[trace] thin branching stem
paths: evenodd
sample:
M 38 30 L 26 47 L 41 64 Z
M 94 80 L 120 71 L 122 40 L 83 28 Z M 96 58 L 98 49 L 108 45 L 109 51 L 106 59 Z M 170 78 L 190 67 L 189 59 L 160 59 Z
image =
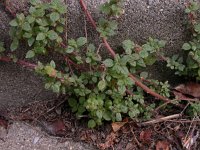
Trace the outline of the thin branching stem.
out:
M 129 77 L 134 81 L 136 85 L 140 87 L 147 93 L 153 96 L 166 102 L 167 102 L 171 101 L 167 98 L 163 96 L 162 96 L 149 88 L 145 85 L 138 79 L 132 74 L 129 74 Z M 96 23 L 88 10 L 86 5 L 84 1 L 85 0 L 80 0 L 80 3 L 83 10 L 88 19 L 94 28 L 96 29 L 97 27 Z M 114 58 L 116 55 L 115 51 L 112 49 L 106 38 L 102 38 L 103 41 L 107 49 L 112 56 Z

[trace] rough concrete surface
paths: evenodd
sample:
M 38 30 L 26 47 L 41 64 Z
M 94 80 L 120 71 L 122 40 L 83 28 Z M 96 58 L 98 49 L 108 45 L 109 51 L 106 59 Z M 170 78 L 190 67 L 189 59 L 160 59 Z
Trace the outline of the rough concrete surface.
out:
M 180 51 L 181 46 L 187 38 L 184 25 L 185 21 L 184 9 L 183 0 L 124 0 L 125 12 L 123 16 L 119 21 L 120 25 L 118 34 L 110 40 L 112 46 L 115 47 L 119 45 L 122 41 L 126 39 L 130 39 L 134 41 L 139 44 L 143 43 L 150 37 L 166 40 L 167 41 L 167 45 L 165 49 L 165 53 L 169 56 Z M 24 69 L 20 69 L 16 66 L 11 67 L 11 65 L 0 62 L 0 70 L 1 68 L 0 77 L 0 103 L 5 104 L 14 105 L 23 102 L 24 103 L 34 100 L 35 95 L 36 95 L 41 91 L 39 95 L 45 99 L 49 99 L 51 93 L 47 93 L 42 87 L 43 87 L 40 79 Z M 85 18 L 83 13 L 80 7 L 79 0 L 67 0 L 68 10 L 68 25 L 67 32 L 68 38 L 75 38 L 85 35 L 84 31 L 85 25 Z M 0 5 L 0 40 L 6 43 L 6 48 L 9 49 L 8 45 L 9 45 L 8 27 L 8 23 L 11 18 L 11 16 L 6 13 L 4 8 Z M 99 18 L 103 14 L 99 14 L 98 5 L 108 0 L 85 0 L 88 7 L 95 19 Z M 154 77 L 163 79 L 164 80 L 168 79 L 172 74 L 171 73 L 159 65 L 158 66 L 151 69 Z M 18 12 L 24 11 L 24 7 L 27 6 L 27 0 L 9 0 L 11 5 L 10 8 Z M 91 42 L 95 41 L 97 47 L 100 41 L 95 30 L 91 28 L 90 24 L 86 21 L 87 30 L 89 38 L 93 40 Z
M 59 139 L 55 137 L 51 137 L 44 135 L 44 133 L 39 129 L 41 128 L 32 127 L 23 123 L 17 122 L 16 122 L 9 126 L 8 133 L 6 133 L 4 129 L 0 128 L 0 150 L 95 150 L 95 148 L 90 147 L 85 145 L 85 144 L 79 142 L 79 143 L 74 142 L 70 140 L 68 140 L 64 142 L 59 142 Z
M 27 103 L 28 100 L 28 102 L 36 100 L 50 100 L 54 98 L 56 96 L 52 93 L 47 91 L 43 88 L 42 80 L 30 71 L 13 64 L 8 64 L 0 63 L 0 101 L 1 105 L 0 106 L 0 110 L 9 107 L 14 107 L 12 106 L 18 107 Z

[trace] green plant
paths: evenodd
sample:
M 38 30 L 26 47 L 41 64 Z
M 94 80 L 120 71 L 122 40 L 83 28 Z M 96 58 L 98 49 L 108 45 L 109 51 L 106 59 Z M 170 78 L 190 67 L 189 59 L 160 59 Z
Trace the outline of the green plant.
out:
M 198 19 L 198 13 L 200 8 L 199 3 L 195 2 L 190 2 L 187 6 L 185 10 L 185 12 L 188 16 L 189 20 L 189 28 L 192 34 L 191 39 L 190 41 L 183 44 L 182 49 L 184 54 L 183 56 L 177 55 L 178 54 L 172 56 L 172 58 L 166 58 L 167 63 L 167 67 L 169 67 L 177 71 L 174 73 L 184 77 L 188 77 L 193 78 L 198 82 L 200 79 L 200 22 Z M 193 115 L 199 115 L 199 111 L 198 110 L 200 103 L 200 102 L 195 102 L 197 103 L 190 102 L 190 108 L 192 113 L 193 111 Z
M 95 46 L 90 43 L 86 49 L 85 57 L 82 55 L 81 59 L 81 63 L 74 58 L 77 62 L 75 63 L 83 64 L 89 67 L 86 67 L 86 71 L 80 72 L 77 70 L 70 71 L 70 68 L 67 69 L 65 73 L 58 71 L 53 60 L 50 64 L 46 65 L 39 63 L 36 69 L 38 73 L 45 77 L 46 81 L 45 87 L 48 89 L 52 89 L 54 92 L 66 94 L 70 95 L 69 104 L 72 108 L 72 112 L 76 112 L 77 117 L 81 117 L 85 112 L 89 113 L 89 117 L 93 119 L 90 120 L 88 125 L 91 127 L 102 124 L 102 120 L 122 121 L 123 116 L 127 115 L 132 118 L 135 118 L 140 116 L 144 113 L 148 114 L 145 108 L 145 104 L 142 90 L 136 87 L 134 82 L 128 76 L 130 67 L 133 70 L 137 71 L 142 68 L 145 68 L 146 66 L 144 59 L 148 58 L 149 54 L 153 54 L 154 48 L 149 52 L 148 50 L 146 55 L 138 53 L 138 54 L 134 52 L 134 45 L 130 45 L 126 44 L 126 50 L 127 52 L 129 47 L 131 52 L 125 53 L 121 56 L 117 55 L 114 60 L 110 59 L 110 58 L 103 60 L 99 56 L 95 51 Z M 129 96 L 126 92 L 127 90 L 134 91 L 134 96 Z M 138 74 L 143 78 L 145 73 L 145 72 Z M 162 88 L 163 85 L 159 86 L 157 83 L 157 88 Z M 124 44 L 129 41 L 123 41 Z M 79 54 L 80 50 L 75 52 Z M 164 90 L 160 90 L 162 91 L 160 93 L 164 92 Z M 129 42 L 133 44 L 130 40 Z
M 10 47 L 11 51 L 13 51 L 17 49 L 19 45 L 20 41 L 24 40 L 28 45 L 30 49 L 26 54 L 26 58 L 32 58 L 37 54 L 46 54 L 48 48 L 50 49 L 54 49 L 62 53 L 65 51 L 59 47 L 63 41 L 61 37 L 62 32 L 63 34 L 65 22 L 64 14 L 66 13 L 66 9 L 65 6 L 60 3 L 60 1 L 54 0 L 50 3 L 41 3 L 41 1 L 37 0 L 31 0 L 30 2 L 32 5 L 29 10 L 29 14 L 25 17 L 23 13 L 17 14 L 15 19 L 13 19 L 10 23 L 11 26 L 10 35 L 13 41 Z
M 25 42 L 30 48 L 26 54 L 26 58 L 32 58 L 40 54 L 44 55 L 53 50 L 63 57 L 63 65 L 56 63 L 55 59 L 46 64 L 39 61 L 37 65 L 22 61 L 13 59 L 15 57 L 1 57 L 0 61 L 14 61 L 19 64 L 29 67 L 34 68 L 44 79 L 46 89 L 51 89 L 53 92 L 65 94 L 69 97 L 68 102 L 71 107 L 73 112 L 80 118 L 86 115 L 89 117 L 88 126 L 92 128 L 103 123 L 103 121 L 121 121 L 124 117 L 128 116 L 133 119 L 141 118 L 142 119 L 150 119 L 153 110 L 158 104 L 155 102 L 145 101 L 147 94 L 151 95 L 165 102 L 170 103 L 169 99 L 170 95 L 169 85 L 167 81 L 165 83 L 155 80 L 149 79 L 148 73 L 145 71 L 146 67 L 152 65 L 159 60 L 166 42 L 165 41 L 151 38 L 146 43 L 141 46 L 128 39 L 121 42 L 121 50 L 118 54 L 112 49 L 107 40 L 111 36 L 115 35 L 117 30 L 118 25 L 116 19 L 122 15 L 124 11 L 122 7 L 121 0 L 111 0 L 100 7 L 101 12 L 106 14 L 106 18 L 100 18 L 97 25 L 89 13 L 83 0 L 80 0 L 80 4 L 92 25 L 99 33 L 107 50 L 111 55 L 111 57 L 103 58 L 99 52 L 99 48 L 97 49 L 94 44 L 90 43 L 86 37 L 82 37 L 75 39 L 63 40 L 62 35 L 64 32 L 65 19 L 64 18 L 66 11 L 62 1 L 53 0 L 49 3 L 42 3 L 38 0 L 32 0 L 28 15 L 18 14 L 15 19 L 10 22 L 11 28 L 10 35 L 13 40 L 10 48 L 12 52 L 17 49 L 21 41 Z M 174 55 L 172 59 L 166 58 L 169 67 L 176 69 L 181 73 L 185 72 L 185 65 L 182 64 L 182 60 Z M 182 48 L 190 50 L 189 44 L 185 44 Z M 4 50 L 0 44 L 0 52 Z
M 98 125 L 102 124 L 102 120 L 122 121 L 123 116 L 128 116 L 132 118 L 136 118 L 142 116 L 150 117 L 150 111 L 153 110 L 149 108 L 153 107 L 153 105 L 147 109 L 144 99 L 144 94 L 142 90 L 136 86 L 135 82 L 129 77 L 130 73 L 129 70 L 131 70 L 131 73 L 135 73 L 139 76 L 143 77 L 144 72 L 138 74 L 136 73 L 143 69 L 148 65 L 151 65 L 155 63 L 158 57 L 156 55 L 165 45 L 165 41 L 159 41 L 159 40 L 150 38 L 148 42 L 142 46 L 134 44 L 131 40 L 125 40 L 122 44 L 124 51 L 122 54 L 113 54 L 115 55 L 114 59 L 108 58 L 102 61 L 100 55 L 95 52 L 95 48 L 93 45 L 89 45 L 86 51 L 86 56 L 81 57 L 86 59 L 82 61 L 89 64 L 90 72 L 84 73 L 79 74 L 81 83 L 85 82 L 85 85 L 78 85 L 75 89 L 73 88 L 72 97 L 76 97 L 69 100 L 69 103 L 75 113 L 76 112 L 77 116 L 81 116 L 86 111 L 88 112 L 91 119 L 88 123 L 88 127 L 93 127 L 97 124 Z M 107 20 L 100 18 L 98 26 L 97 27 L 93 21 L 93 24 L 99 33 L 101 37 L 106 38 L 115 34 L 115 30 L 117 29 L 117 23 L 112 20 Z M 158 84 L 156 84 L 157 89 L 164 88 Z M 164 95 L 165 91 L 163 90 L 158 91 Z M 129 95 L 129 91 L 134 92 L 134 95 Z M 166 95 L 169 97 L 168 90 Z M 101 68 L 97 67 L 101 64 Z
M 122 5 L 122 1 L 124 0 L 109 0 L 111 1 L 107 2 L 104 4 L 100 6 L 100 11 L 104 13 L 109 16 L 113 16 L 117 17 L 121 16 L 124 12 L 123 8 L 121 7 Z

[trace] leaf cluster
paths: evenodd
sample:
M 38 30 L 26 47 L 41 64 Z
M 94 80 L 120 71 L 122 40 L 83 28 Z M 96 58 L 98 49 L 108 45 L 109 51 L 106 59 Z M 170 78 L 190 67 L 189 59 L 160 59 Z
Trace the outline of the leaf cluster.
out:
M 43 3 L 39 0 L 31 0 L 30 2 L 32 5 L 29 10 L 29 13 L 26 17 L 22 12 L 21 14 L 17 14 L 15 19 L 13 19 L 10 23 L 11 28 L 10 31 L 10 35 L 12 39 L 12 43 L 10 47 L 11 51 L 13 51 L 17 49 L 19 45 L 19 42 L 23 40 L 27 42 L 27 44 L 30 48 L 30 49 L 26 54 L 26 58 L 32 58 L 37 54 L 43 54 L 47 53 L 47 50 L 51 48 L 51 49 L 55 49 L 59 46 L 61 42 L 63 42 L 61 35 L 62 34 L 64 30 L 65 20 L 64 16 L 66 12 L 66 8 L 65 7 L 62 3 L 61 1 L 53 0 L 49 3 Z
M 122 3 L 123 0 L 111 0 L 107 2 L 100 6 L 100 11 L 104 13 L 109 16 L 113 16 L 117 17 L 121 16 L 124 12 L 123 8 L 121 7 Z
M 174 73 L 184 77 L 186 77 L 195 78 L 197 82 L 200 80 L 200 23 L 197 16 L 200 8 L 199 3 L 193 1 L 189 3 L 185 10 L 185 12 L 189 17 L 189 22 L 191 34 L 192 36 L 190 41 L 186 42 L 182 45 L 182 49 L 183 51 L 185 56 L 184 57 L 177 54 L 172 56 L 171 58 L 167 58 L 167 67 L 171 68 L 172 69 L 177 71 Z M 189 112 L 193 115 L 198 116 L 200 115 L 199 110 L 200 102 L 190 102 L 190 106 L 188 109 Z
M 166 43 L 165 41 L 151 38 L 141 46 L 128 39 L 123 41 L 120 45 L 121 53 L 117 54 L 114 59 L 108 58 L 102 58 L 99 53 L 100 49 L 88 41 L 87 37 L 80 37 L 76 39 L 71 39 L 67 40 L 66 47 L 63 43 L 62 35 L 64 32 L 65 18 L 66 10 L 63 1 L 53 0 L 49 3 L 43 3 L 38 0 L 31 0 L 31 5 L 28 15 L 18 14 L 15 19 L 10 22 L 11 28 L 10 34 L 12 38 L 11 51 L 16 50 L 22 40 L 27 43 L 30 48 L 26 55 L 26 58 L 32 58 L 40 54 L 48 54 L 47 52 L 52 49 L 57 52 L 62 54 L 64 58 L 64 64 L 56 64 L 54 60 L 45 64 L 39 61 L 35 71 L 44 78 L 45 88 L 59 94 L 64 94 L 69 97 L 68 101 L 69 105 L 78 118 L 86 116 L 89 118 L 88 125 L 91 128 L 101 124 L 105 121 L 120 121 L 127 116 L 133 119 L 150 119 L 152 110 L 156 107 L 155 103 L 150 104 L 144 100 L 146 96 L 141 88 L 138 87 L 129 76 L 131 72 L 137 77 L 142 79 L 142 81 L 152 89 L 161 95 L 166 97 L 170 97 L 169 83 L 149 79 L 149 74 L 145 71 L 146 67 L 154 64 L 159 58 Z M 167 58 L 168 67 L 177 71 L 181 75 L 186 74 L 192 70 L 194 76 L 199 73 L 199 64 L 199 35 L 200 31 L 198 24 L 194 24 L 194 40 L 184 44 L 182 48 L 188 53 L 187 63 L 183 65 L 183 59 L 176 55 L 171 58 Z M 121 0 L 111 0 L 100 7 L 101 11 L 107 15 L 109 19 L 100 18 L 97 29 L 101 36 L 107 38 L 114 35 L 118 25 L 116 20 L 111 17 L 120 16 L 123 12 L 121 5 Z M 5 50 L 0 43 L 0 52 Z M 197 105 L 192 105 L 195 111 L 198 109 Z M 197 9 L 194 6 L 189 9 L 193 11 Z M 189 63 L 190 58 L 193 64 Z

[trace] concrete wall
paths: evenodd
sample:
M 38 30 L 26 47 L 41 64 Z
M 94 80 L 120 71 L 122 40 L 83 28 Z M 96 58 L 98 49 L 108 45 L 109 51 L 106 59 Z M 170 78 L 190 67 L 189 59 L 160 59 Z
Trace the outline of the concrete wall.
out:
M 119 32 L 117 36 L 113 37 L 110 42 L 113 47 L 117 47 L 122 41 L 126 39 L 130 39 L 134 41 L 139 44 L 143 43 L 150 37 L 166 40 L 167 44 L 165 51 L 165 53 L 169 56 L 180 51 L 181 46 L 187 38 L 184 25 L 185 21 L 184 8 L 183 1 L 179 0 L 125 0 L 125 15 L 119 20 L 120 24 Z M 14 66 L 0 62 L 0 103 L 1 101 L 0 109 L 2 106 L 6 107 L 9 105 L 14 106 L 17 104 L 21 105 L 30 101 L 37 100 L 47 100 L 55 95 L 50 92 L 44 91 L 41 79 L 31 73 L 31 72 L 14 65 Z M 68 21 L 67 34 L 68 38 L 76 38 L 80 36 L 84 36 L 85 34 L 84 30 L 85 26 L 85 18 L 79 4 L 79 0 L 66 0 L 68 5 Z M 0 6 L 0 40 L 5 42 L 8 49 L 9 42 L 10 42 L 8 34 L 8 23 L 11 18 L 5 11 L 4 7 Z M 152 73 L 157 78 L 165 80 L 172 75 L 169 71 L 160 67 L 165 65 L 159 64 L 152 68 L 151 67 Z M 108 0 L 85 0 L 87 4 L 89 9 L 96 20 L 100 15 L 98 9 L 99 4 L 104 2 Z M 23 11 L 27 9 L 27 0 L 10 0 L 11 4 L 11 9 L 18 12 Z M 95 30 L 91 28 L 90 24 L 86 20 L 86 26 L 89 37 L 92 41 L 94 41 L 98 47 L 99 41 L 100 41 L 97 34 Z

